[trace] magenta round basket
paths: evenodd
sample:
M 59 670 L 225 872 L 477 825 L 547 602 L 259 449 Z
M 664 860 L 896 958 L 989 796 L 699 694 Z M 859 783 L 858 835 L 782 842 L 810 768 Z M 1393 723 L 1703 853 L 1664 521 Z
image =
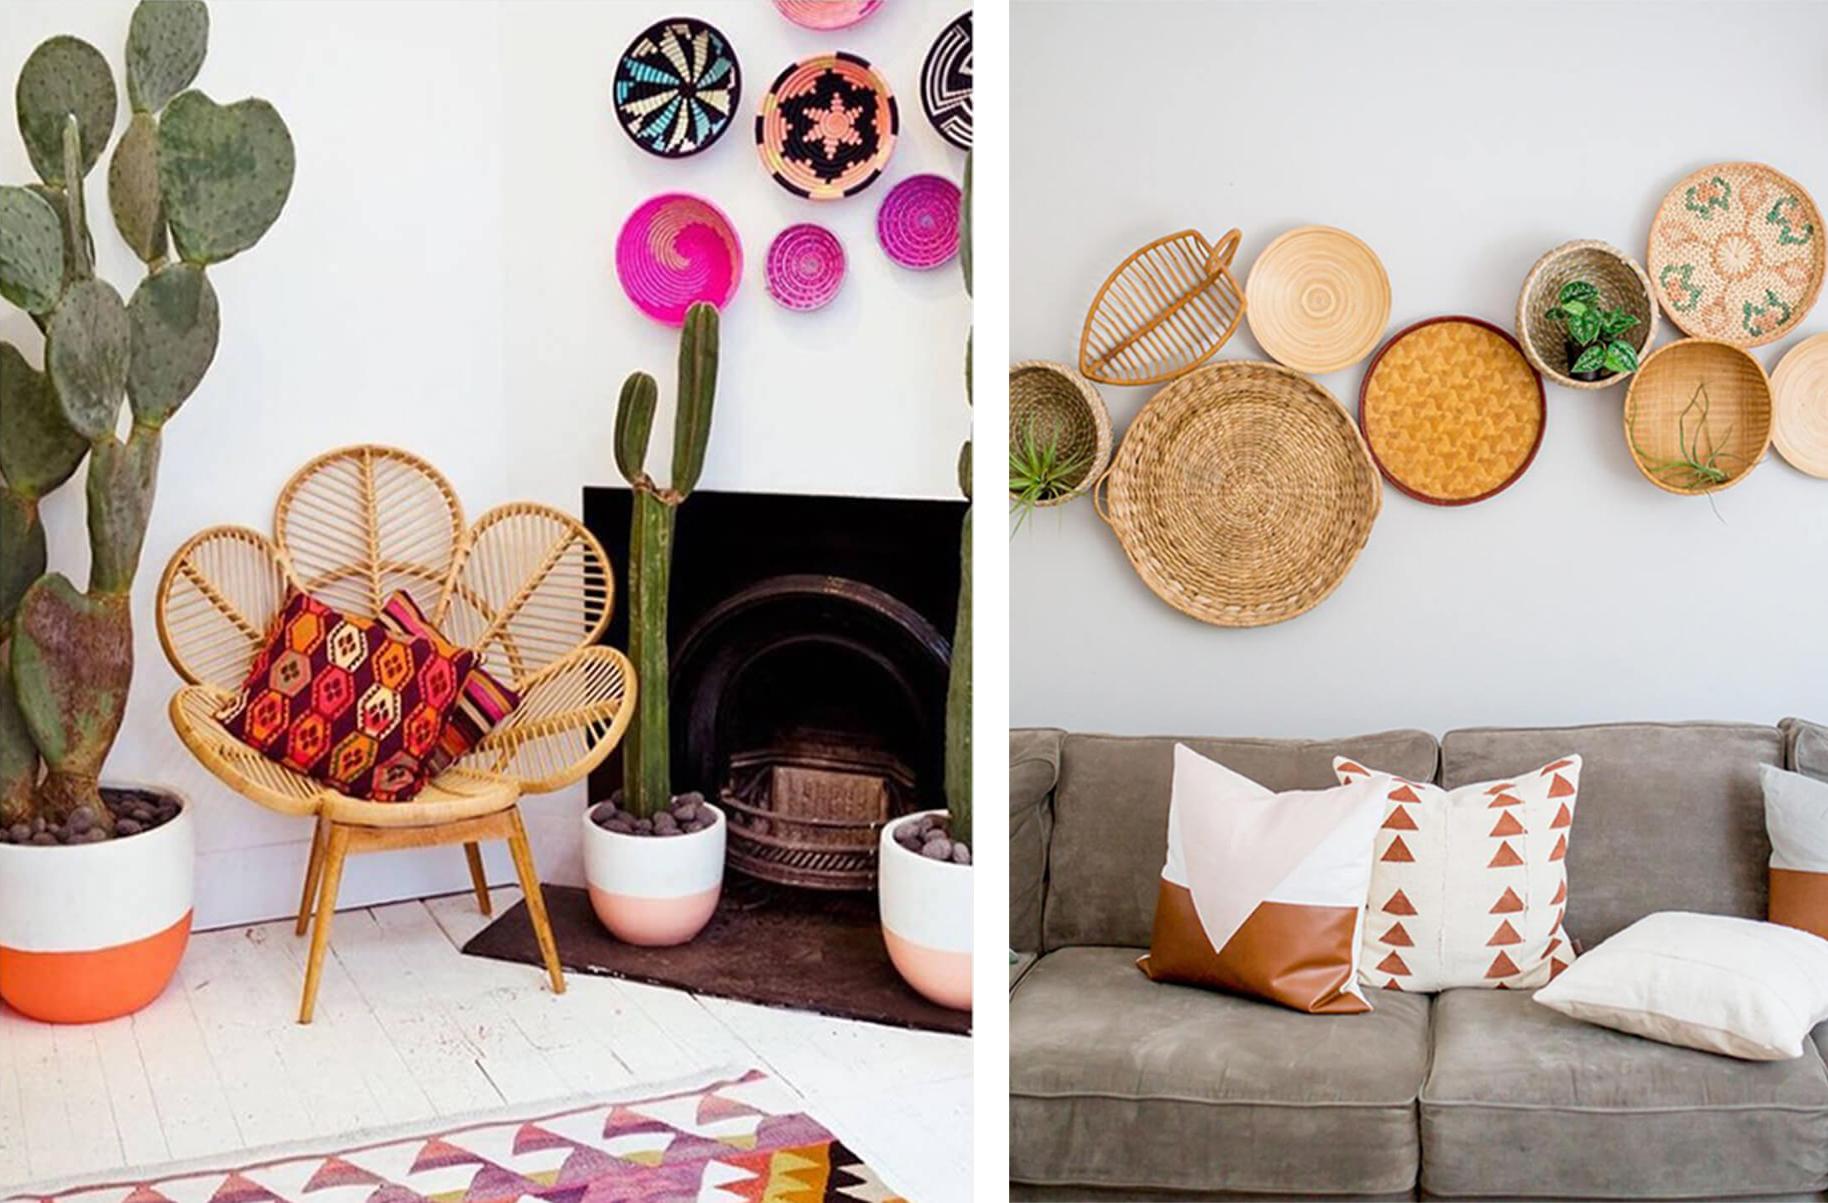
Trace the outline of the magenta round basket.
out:
M 827 304 L 836 296 L 846 271 L 846 259 L 843 247 L 836 235 L 824 227 L 809 222 L 788 227 L 775 238 L 768 249 L 765 266 L 767 289 L 777 302 L 787 309 L 802 311 L 817 309 Z
M 879 8 L 884 0 L 774 0 L 776 8 L 789 20 L 803 27 L 822 30 L 833 30 L 847 27 L 863 20 Z
M 877 214 L 877 232 L 880 243 L 891 260 L 905 267 L 924 270 L 937 267 L 952 259 L 958 252 L 961 191 L 951 180 L 936 174 L 920 174 L 901 181 L 886 195 Z
M 696 302 L 708 302 L 721 309 L 734 296 L 741 277 L 743 250 L 728 215 L 706 199 L 683 193 L 665 193 L 641 203 L 623 225 L 616 243 L 617 276 L 629 298 L 647 315 L 668 325 L 682 326 L 687 309 Z

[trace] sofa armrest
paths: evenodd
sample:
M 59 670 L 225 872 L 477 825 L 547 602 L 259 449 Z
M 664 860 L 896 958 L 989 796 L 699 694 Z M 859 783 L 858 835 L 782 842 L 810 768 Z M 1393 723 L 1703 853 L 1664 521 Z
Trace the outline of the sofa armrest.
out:
M 1782 720 L 1779 725 L 1785 736 L 1785 767 L 1792 771 L 1823 780 L 1828 780 L 1828 727 L 1799 718 L 1791 717 Z
M 1048 847 L 1052 829 L 1052 792 L 1058 777 L 1063 732 L 1057 729 L 1015 729 L 1010 732 L 1009 842 L 1010 850 L 1010 946 L 1016 952 L 1041 952 L 1042 911 L 1045 898 Z

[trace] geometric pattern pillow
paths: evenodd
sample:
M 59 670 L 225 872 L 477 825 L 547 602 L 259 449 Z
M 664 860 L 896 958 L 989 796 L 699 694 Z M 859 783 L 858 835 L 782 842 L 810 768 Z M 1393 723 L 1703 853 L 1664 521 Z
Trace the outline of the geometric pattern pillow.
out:
M 1828 940 L 1828 783 L 1766 765 L 1758 766 L 1765 801 L 1767 830 L 1772 847 L 1769 869 L 1768 917 L 1771 922 L 1797 928 Z
M 345 616 L 300 591 L 283 604 L 236 697 L 216 716 L 233 735 L 274 761 L 327 784 L 345 795 L 375 801 L 403 801 L 418 795 L 428 778 L 422 762 L 435 747 L 474 655 L 466 651 L 447 656 L 423 638 L 400 638 L 375 621 Z
M 519 705 L 522 696 L 485 671 L 480 655 L 474 655 L 472 666 L 462 679 L 458 697 L 436 747 L 426 756 L 426 776 L 433 777 L 464 756 Z M 383 605 L 380 621 L 400 636 L 426 638 L 442 654 L 453 657 L 462 652 L 429 621 L 408 592 L 396 589 Z
M 1371 1011 L 1359 984 L 1358 953 L 1374 836 L 1384 811 L 1381 782 L 1369 780 L 1325 790 L 1275 793 L 1178 743 L 1174 751 L 1167 857 L 1161 874 L 1150 951 L 1137 965 L 1151 979 L 1246 995 L 1309 1013 L 1347 1014 Z
M 1377 837 L 1361 964 L 1365 982 L 1388 989 L 1431 992 L 1457 987 L 1531 989 L 1547 984 L 1574 962 L 1575 952 L 1563 928 L 1567 896 L 1566 855 L 1577 801 L 1581 759 L 1573 755 L 1518 777 L 1467 785 L 1451 791 L 1378 773 L 1344 758 L 1334 759 L 1340 781 L 1379 780 L 1387 806 Z

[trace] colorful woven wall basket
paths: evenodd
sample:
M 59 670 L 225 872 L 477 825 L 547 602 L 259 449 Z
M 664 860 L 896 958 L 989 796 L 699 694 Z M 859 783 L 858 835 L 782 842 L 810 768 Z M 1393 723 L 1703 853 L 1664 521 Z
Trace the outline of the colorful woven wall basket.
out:
M 837 295 L 846 271 L 846 256 L 841 242 L 833 232 L 816 224 L 802 223 L 788 227 L 775 238 L 768 249 L 765 265 L 766 286 L 771 296 L 781 305 L 789 310 L 806 311 L 821 308 Z
M 701 152 L 719 139 L 730 126 L 741 97 L 740 67 L 726 38 L 714 26 L 693 18 L 673 18 L 651 25 L 628 46 L 618 64 L 612 89 L 618 124 L 640 148 L 663 158 L 683 158 Z
M 963 150 L 972 149 L 973 127 L 972 89 L 973 85 L 972 41 L 972 13 L 966 12 L 953 20 L 941 33 L 931 47 L 924 63 L 921 80 L 921 102 L 928 119 L 946 141 Z
M 1691 336 L 1717 339 L 1740 346 L 1759 346 L 1796 331 L 1821 292 L 1824 275 L 1824 235 L 1820 210 L 1805 188 L 1789 177 L 1763 164 L 1733 161 L 1702 168 L 1679 182 L 1663 199 L 1650 230 L 1648 265 L 1663 309 L 1678 327 Z
M 722 309 L 734 295 L 742 274 L 742 250 L 736 231 L 725 213 L 706 199 L 683 193 L 665 193 L 643 202 L 625 222 L 617 239 L 616 263 L 619 280 L 631 300 L 647 315 L 666 324 L 679 326 L 691 304 L 704 300 Z
M 947 178 L 933 174 L 921 174 L 899 182 L 884 199 L 877 214 L 877 237 L 889 259 L 902 266 L 920 270 L 936 268 L 955 257 L 959 247 L 961 190 Z
M 755 123 L 755 138 L 763 166 L 784 189 L 811 200 L 830 200 L 857 194 L 876 180 L 886 166 L 899 131 L 898 106 L 885 81 L 865 59 L 841 52 L 803 60 L 784 69 L 764 96 Z
M 835 30 L 853 25 L 867 18 L 881 6 L 884 0 L 774 0 L 776 9 L 789 20 L 802 27 L 821 30 Z

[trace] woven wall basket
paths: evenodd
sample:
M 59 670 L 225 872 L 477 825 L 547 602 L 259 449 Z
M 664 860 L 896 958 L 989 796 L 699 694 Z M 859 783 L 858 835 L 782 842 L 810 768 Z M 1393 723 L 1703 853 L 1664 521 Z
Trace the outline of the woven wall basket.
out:
M 1244 315 L 1244 293 L 1230 269 L 1242 236 L 1235 228 L 1213 245 L 1196 231 L 1187 230 L 1151 242 L 1130 255 L 1106 279 L 1089 308 L 1082 331 L 1079 358 L 1080 371 L 1091 380 L 1118 385 L 1144 385 L 1174 379 L 1207 361 L 1236 331 Z
M 1225 361 L 1189 374 L 1158 392 L 1132 424 L 1106 477 L 1100 514 L 1112 527 L 1139 576 L 1165 602 L 1200 621 L 1227 627 L 1258 627 L 1290 619 L 1316 606 L 1339 585 L 1364 547 L 1382 502 L 1379 477 L 1355 421 L 1324 387 L 1288 368 L 1258 361 Z
M 1770 384 L 1760 364 L 1746 350 L 1720 340 L 1688 339 L 1666 345 L 1644 359 L 1631 381 L 1625 405 L 1624 432 L 1634 461 L 1644 477 L 1668 492 L 1687 495 L 1714 492 L 1741 481 L 1762 459 L 1770 443 L 1773 411 Z M 1717 483 L 1694 480 L 1692 474 L 1668 465 L 1685 454 L 1705 462 L 1717 448 L 1716 464 L 1728 477 Z M 1707 385 L 1706 418 L 1693 403 L 1699 384 Z
M 1804 340 L 1786 352 L 1772 377 L 1774 413 L 1773 441 L 1788 463 L 1808 474 L 1828 480 L 1828 333 L 1819 333 Z
M 1389 279 L 1379 257 L 1365 242 L 1344 230 L 1323 226 L 1306 226 L 1287 231 L 1269 244 L 1254 261 L 1246 283 L 1251 331 L 1265 352 L 1282 364 L 1316 375 L 1340 370 L 1359 362 L 1378 344 L 1388 324 L 1392 304 Z
M 1088 455 L 1087 465 L 1071 492 L 1036 504 L 1040 506 L 1058 505 L 1085 492 L 1104 473 L 1110 461 L 1113 439 L 1108 408 L 1093 383 L 1067 365 L 1031 359 L 1013 364 L 1009 370 L 1009 435 L 1012 447 L 1022 431 L 1032 427 L 1038 435 L 1059 431 L 1062 452 L 1069 456 Z
M 1565 242 L 1544 254 L 1529 271 L 1519 295 L 1516 327 L 1521 348 L 1533 366 L 1556 384 L 1572 389 L 1599 390 L 1621 383 L 1627 376 L 1617 374 L 1593 381 L 1577 380 L 1568 374 L 1569 365 L 1565 327 L 1544 315 L 1558 303 L 1561 287 L 1573 281 L 1588 281 L 1599 290 L 1599 304 L 1604 308 L 1622 310 L 1638 318 L 1638 324 L 1623 337 L 1641 356 L 1653 343 L 1659 314 L 1648 275 L 1637 262 L 1615 247 L 1596 239 Z

